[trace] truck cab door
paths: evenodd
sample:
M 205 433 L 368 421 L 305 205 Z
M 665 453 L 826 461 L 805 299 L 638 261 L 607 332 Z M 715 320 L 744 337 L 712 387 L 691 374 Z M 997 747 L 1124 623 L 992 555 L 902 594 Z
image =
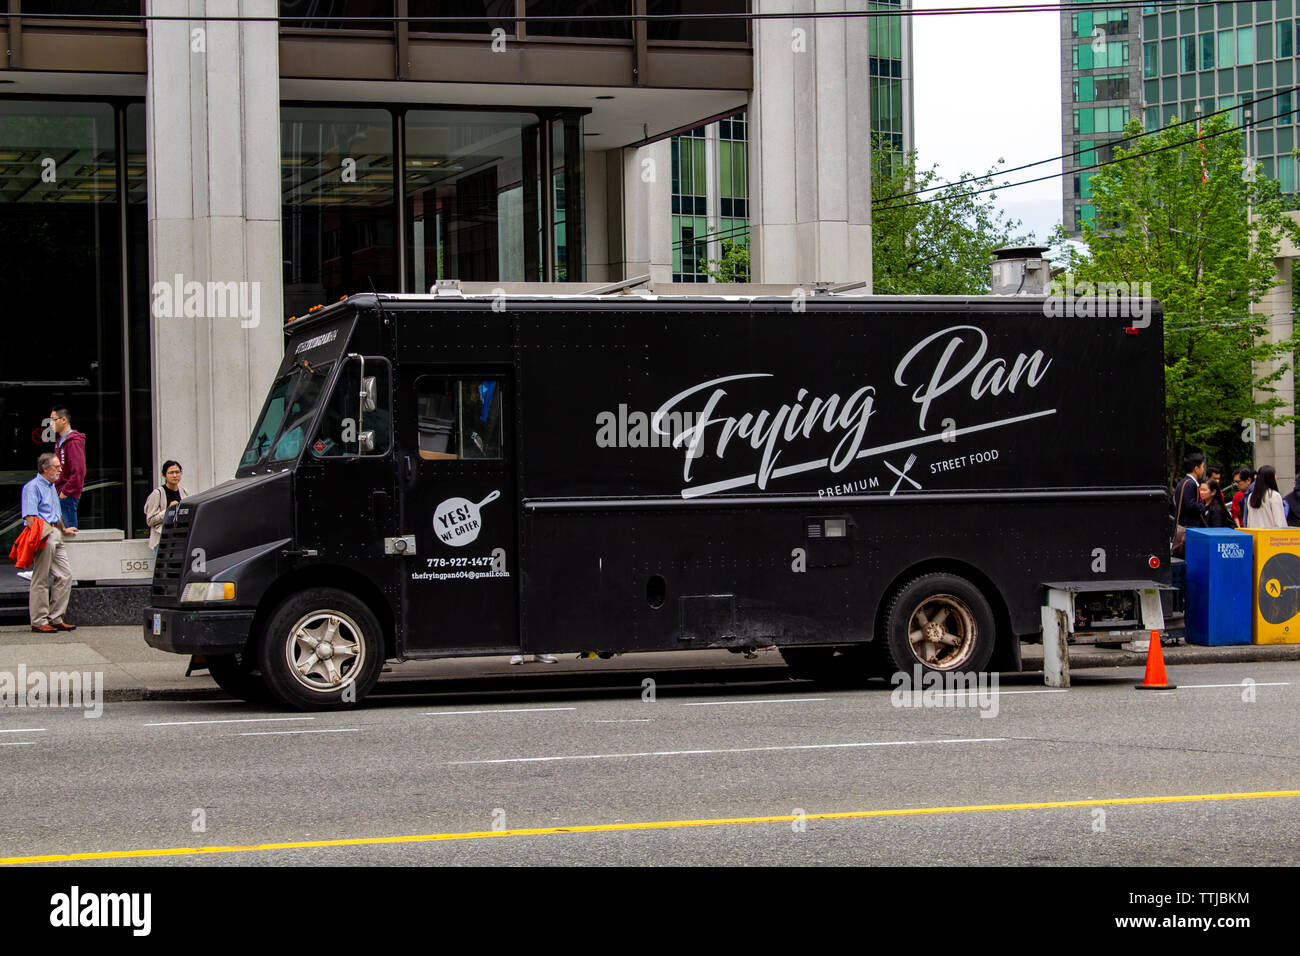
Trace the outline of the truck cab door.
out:
M 295 475 L 297 544 L 308 563 L 340 566 L 367 577 L 394 607 L 398 600 L 398 579 L 394 559 L 385 556 L 385 544 L 397 533 L 396 474 L 392 420 L 392 368 L 384 357 L 350 354 L 342 359 L 331 393 L 312 434 L 304 436 L 305 445 Z
M 518 651 L 518 570 L 517 521 L 510 409 L 512 383 L 506 371 L 452 372 L 445 369 L 402 365 L 403 475 L 400 506 L 402 534 L 413 537 L 414 552 L 402 559 L 404 657 L 433 657 L 449 654 Z

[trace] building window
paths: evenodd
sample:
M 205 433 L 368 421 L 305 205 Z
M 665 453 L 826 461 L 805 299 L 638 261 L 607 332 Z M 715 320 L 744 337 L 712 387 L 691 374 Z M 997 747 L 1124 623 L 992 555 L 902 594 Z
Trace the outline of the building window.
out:
M 675 282 L 707 282 L 708 244 L 709 235 L 708 216 L 706 146 L 705 127 L 700 127 L 672 139 L 672 150 L 673 272 Z
M 1218 34 L 1218 64 L 1221 68 L 1234 65 L 1236 61 L 1236 45 L 1234 35 L 1231 30 L 1220 30 Z
M 1158 44 L 1154 42 L 1143 43 L 1144 67 L 1144 78 L 1152 78 L 1158 76 Z
M 1094 83 L 1095 99 L 1100 100 L 1128 99 L 1129 94 L 1129 74 L 1108 74 L 1096 77 Z
M 281 108 L 282 228 L 285 308 L 290 315 L 300 315 L 314 305 L 372 288 L 396 290 L 393 122 L 387 109 Z
M 279 7 L 281 26 L 294 29 L 357 30 L 372 30 L 392 34 L 395 5 L 394 0 L 280 0 Z M 412 28 L 442 32 L 490 32 L 490 25 L 442 22 Z M 421 0 L 413 0 L 411 14 L 417 16 L 451 12 L 441 8 L 447 5 L 426 0 L 421 10 Z M 456 11 L 463 15 L 485 15 L 484 4 L 475 2 L 473 11 Z M 374 20 L 355 20 L 359 17 L 374 17 Z M 313 19 L 294 20 L 294 17 L 309 17 Z
M 1239 28 L 1237 34 L 1237 64 L 1250 64 L 1254 62 L 1255 40 L 1255 31 L 1254 26 Z
M 682 13 L 699 14 L 724 13 L 732 14 L 748 12 L 747 0 L 697 0 L 685 3 L 681 0 L 646 0 L 646 14 L 675 15 L 664 19 L 650 20 L 648 24 L 648 39 L 655 40 L 745 43 L 747 39 L 747 24 L 743 18 L 714 19 L 701 18 L 680 19 Z M 570 0 L 562 5 L 564 14 L 573 15 L 576 4 Z M 881 3 L 885 7 L 896 7 L 897 3 Z
M 1277 42 L 1277 57 L 1289 57 L 1293 55 L 1293 25 L 1291 20 L 1280 21 L 1276 24 Z
M 1181 68 L 1182 72 L 1194 72 L 1197 68 L 1196 57 L 1197 41 L 1196 36 L 1185 36 L 1181 38 Z
M 630 19 L 606 20 L 584 20 L 581 15 L 629 16 L 634 12 L 632 0 L 526 0 L 524 13 L 528 17 L 563 17 L 558 20 L 530 20 L 525 23 L 526 35 L 535 36 L 631 40 L 632 35 L 632 23 Z M 433 6 L 461 6 L 478 8 L 478 16 L 484 16 L 486 7 L 514 14 L 514 3 L 494 3 L 490 0 L 462 0 L 455 4 L 448 4 L 446 0 L 422 0 Z M 516 31 L 512 23 L 506 22 L 502 24 L 508 36 L 514 36 Z M 418 0 L 409 0 L 413 5 Z
M 1201 68 L 1206 70 L 1214 68 L 1215 64 L 1215 42 L 1213 33 L 1204 33 L 1200 35 L 1200 60 Z
M 127 19 L 137 19 L 142 15 L 144 4 L 143 0 L 21 0 L 21 12 L 27 14 L 56 14 L 74 18 L 86 15 Z
M 152 464 L 151 322 L 161 322 L 170 334 L 192 325 L 176 312 L 170 275 L 167 300 L 158 297 L 159 318 L 152 317 L 148 264 L 144 104 L 114 104 L 93 101 L 0 99 L 0 234 L 11 237 L 0 259 L 0 278 L 13 319 L 6 324 L 5 344 L 10 361 L 0 387 L 0 420 L 5 438 L 0 444 L 0 542 L 6 552 L 21 526 L 18 489 L 36 474 L 36 456 L 54 448 L 42 440 L 44 423 L 53 407 L 67 406 L 75 429 L 86 434 L 86 475 L 77 518 L 82 529 L 121 529 L 129 539 L 145 532 L 142 503 L 158 478 Z M 125 449 L 129 421 L 131 446 Z

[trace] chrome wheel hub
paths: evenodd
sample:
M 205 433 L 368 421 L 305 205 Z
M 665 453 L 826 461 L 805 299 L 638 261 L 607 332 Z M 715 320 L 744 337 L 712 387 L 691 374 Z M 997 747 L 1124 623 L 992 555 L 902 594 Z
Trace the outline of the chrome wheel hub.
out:
M 913 653 L 917 660 L 937 670 L 952 670 L 961 667 L 969 658 L 975 647 L 977 630 L 973 614 L 966 603 L 954 595 L 941 594 L 929 597 L 916 607 L 909 619 L 908 634 Z
M 301 685 L 314 692 L 334 691 L 353 681 L 365 662 L 365 644 L 361 637 L 361 630 L 354 620 L 344 613 L 332 610 L 320 610 L 304 615 L 291 629 L 285 644 L 285 654 L 290 672 Z

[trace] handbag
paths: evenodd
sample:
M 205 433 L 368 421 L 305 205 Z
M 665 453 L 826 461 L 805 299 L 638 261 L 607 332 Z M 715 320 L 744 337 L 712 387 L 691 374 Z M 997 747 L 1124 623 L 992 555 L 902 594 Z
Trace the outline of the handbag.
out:
M 1181 558 L 1185 557 L 1185 546 L 1186 528 L 1178 522 L 1181 515 L 1181 489 L 1184 485 L 1180 480 L 1178 503 L 1171 545 L 1171 556 Z M 1185 475 L 1183 481 L 1187 480 Z

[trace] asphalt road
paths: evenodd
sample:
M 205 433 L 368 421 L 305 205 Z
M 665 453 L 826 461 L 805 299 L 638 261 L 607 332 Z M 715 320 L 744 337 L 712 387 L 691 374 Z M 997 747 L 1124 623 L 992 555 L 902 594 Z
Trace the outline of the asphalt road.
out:
M 72 710 L 0 710 L 0 863 L 23 857 L 83 866 L 87 853 L 110 865 L 453 864 L 992 864 L 1275 865 L 1300 863 L 1300 661 L 1183 667 L 1171 673 L 1173 692 L 1135 692 L 1138 669 L 1077 673 L 1069 691 L 1048 691 L 1035 676 L 1003 680 L 997 693 L 982 699 L 948 694 L 940 707 L 899 707 L 889 689 L 839 690 L 796 681 L 711 686 L 658 686 L 653 702 L 634 683 L 627 689 L 376 697 L 359 711 L 304 715 L 221 702 L 127 702 L 107 704 L 97 720 Z M 197 848 L 299 843 L 327 845 L 194 853 Z

